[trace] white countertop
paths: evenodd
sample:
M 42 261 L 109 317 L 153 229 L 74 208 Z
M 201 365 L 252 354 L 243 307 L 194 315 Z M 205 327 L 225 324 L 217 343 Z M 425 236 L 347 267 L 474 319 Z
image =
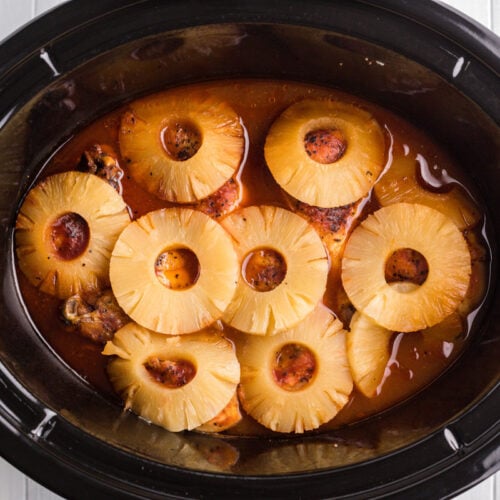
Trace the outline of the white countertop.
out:
M 61 498 L 21 473 L 7 462 L 0 458 L 0 500 L 55 500 Z M 30 20 L 51 8 L 63 2 L 63 0 L 0 0 L 0 40 L 14 31 Z M 445 0 L 446 3 L 464 12 L 497 33 L 500 33 L 500 0 Z M 500 500 L 500 472 L 455 498 L 455 500 Z M 422 493 L 422 498 L 426 498 L 425 493 Z

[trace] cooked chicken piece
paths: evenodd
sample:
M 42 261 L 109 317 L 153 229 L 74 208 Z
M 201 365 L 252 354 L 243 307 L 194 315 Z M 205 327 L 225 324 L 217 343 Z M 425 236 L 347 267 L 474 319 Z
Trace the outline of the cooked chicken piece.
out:
M 325 164 L 333 163 L 339 160 L 343 155 L 347 146 L 345 139 L 339 130 L 331 129 L 321 129 L 317 130 L 314 130 L 305 135 L 304 144 L 308 156 L 318 163 Z
M 386 263 L 385 272 L 385 278 L 388 283 L 405 281 L 420 285 L 424 283 L 428 275 L 429 270 L 426 260 L 422 254 L 410 248 L 403 248 L 397 250 L 391 255 Z
M 212 419 L 198 427 L 196 430 L 209 433 L 217 432 L 221 432 L 232 427 L 241 421 L 242 417 L 236 392 L 230 401 L 223 410 Z
M 244 269 L 244 276 L 247 283 L 256 290 L 263 292 L 270 291 L 277 287 L 285 278 L 286 274 L 286 264 L 282 255 L 271 249 L 258 249 L 251 253 L 246 259 L 246 265 Z
M 240 186 L 238 182 L 231 178 L 220 188 L 210 196 L 199 201 L 194 207 L 195 209 L 199 210 L 213 218 L 217 219 L 233 211 L 238 207 L 240 199 Z
M 149 374 L 158 382 L 172 388 L 184 386 L 192 380 L 196 374 L 196 370 L 193 364 L 185 360 L 165 360 L 158 357 L 153 357 L 148 359 L 148 360 L 144 365 Z
M 315 228 L 329 252 L 332 268 L 339 268 L 346 240 L 358 215 L 359 201 L 354 203 L 338 207 L 328 208 L 323 208 L 306 204 L 297 200 L 290 200 L 290 208 L 299 215 L 303 217 Z
M 115 332 L 130 321 L 128 317 L 122 310 L 117 303 L 112 291 L 108 289 L 98 295 L 90 296 L 84 298 L 80 295 L 74 295 L 65 300 L 62 306 L 62 313 L 65 321 L 75 326 L 80 334 L 97 343 L 104 343 L 112 338 Z
M 291 343 L 286 345 L 276 354 L 275 366 L 273 370 L 273 375 L 276 383 L 280 386 L 287 390 L 298 390 L 307 385 L 312 379 L 316 369 L 316 362 L 313 354 L 306 346 L 299 344 Z
M 124 174 L 123 171 L 119 165 L 116 154 L 110 146 L 95 144 L 90 149 L 83 151 L 80 161 L 78 165 L 77 170 L 94 174 L 106 180 L 114 189 L 121 194 L 122 190 L 121 180 Z

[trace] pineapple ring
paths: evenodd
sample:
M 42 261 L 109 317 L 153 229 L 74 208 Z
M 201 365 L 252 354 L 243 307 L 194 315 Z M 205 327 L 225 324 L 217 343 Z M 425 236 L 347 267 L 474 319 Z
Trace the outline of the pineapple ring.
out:
M 238 271 L 237 257 L 230 238 L 219 224 L 201 212 L 185 208 L 169 208 L 151 212 L 131 223 L 122 233 L 117 241 L 111 257 L 110 268 L 110 277 L 112 289 L 119 304 L 126 313 L 140 325 L 160 333 L 177 334 L 190 333 L 201 329 L 219 319 L 232 298 L 236 286 Z M 194 253 L 199 263 L 199 274 L 195 283 L 187 288 L 167 288 L 157 277 L 155 267 L 158 257 L 168 249 L 185 248 Z
M 123 228 L 131 222 L 127 208 L 122 198 L 107 182 L 91 174 L 72 171 L 51 176 L 41 182 L 29 192 L 21 207 L 16 222 L 16 250 L 20 269 L 32 284 L 44 292 L 64 299 L 76 294 L 98 290 L 109 286 L 109 258 L 115 242 Z M 83 225 L 77 228 L 76 235 L 69 235 L 69 241 L 78 240 L 78 235 L 83 227 L 88 228 L 88 239 L 76 242 L 79 251 L 70 253 L 64 258 L 56 248 L 53 240 L 55 224 L 68 215 L 73 216 L 73 222 L 81 220 Z
M 347 243 L 342 264 L 342 281 L 347 294 L 356 308 L 387 329 L 402 332 L 409 332 L 423 329 L 437 324 L 454 311 L 466 295 L 471 273 L 471 258 L 465 239 L 453 222 L 439 211 L 420 204 L 399 203 L 384 207 L 373 213 L 354 230 Z M 429 272 L 426 281 L 416 289 L 402 292 L 389 285 L 385 278 L 385 265 L 389 255 L 401 248 L 409 248 L 421 253 L 427 261 Z
M 346 352 L 346 333 L 341 324 L 326 308 L 320 306 L 293 328 L 272 336 L 258 338 L 248 335 L 241 343 L 237 342 L 237 351 L 241 366 L 241 384 L 240 389 L 241 403 L 246 412 L 263 425 L 273 431 L 301 433 L 316 428 L 332 419 L 348 401 L 353 385 Z M 297 344 L 305 346 L 315 356 L 316 368 L 313 376 L 309 382 L 297 390 L 289 390 L 281 386 L 274 377 L 273 370 L 277 353 L 287 344 Z
M 244 150 L 244 132 L 238 116 L 228 105 L 202 94 L 196 98 L 190 92 L 179 98 L 179 94 L 171 95 L 165 92 L 130 103 L 131 112 L 125 114 L 122 120 L 119 136 L 121 155 L 127 159 L 130 173 L 139 184 L 158 197 L 170 201 L 184 203 L 191 203 L 211 195 L 233 176 L 239 166 Z M 189 157 L 175 159 L 175 155 L 169 153 L 167 132 L 172 128 L 179 128 L 183 123 L 200 137 L 201 145 L 188 145 Z M 174 142 L 180 139 L 175 137 L 169 142 Z
M 148 420 L 171 431 L 191 430 L 214 418 L 226 407 L 235 393 L 240 376 L 240 369 L 232 343 L 216 333 L 201 333 L 183 336 L 166 336 L 152 332 L 134 323 L 129 323 L 118 331 L 112 340 L 108 341 L 103 351 L 103 355 L 116 356 L 108 364 L 108 372 L 112 385 L 125 401 L 125 407 Z M 163 360 L 186 360 L 197 369 L 193 379 L 184 385 L 173 388 L 168 387 L 154 379 L 144 365 L 153 357 Z
M 250 254 L 256 250 L 271 249 L 282 256 L 286 264 L 286 275 L 280 283 L 269 291 L 258 291 L 245 280 L 241 272 L 234 297 L 224 313 L 223 320 L 231 326 L 245 332 L 259 335 L 272 334 L 295 325 L 314 309 L 322 297 L 325 290 L 329 264 L 326 251 L 318 235 L 303 218 L 287 210 L 272 206 L 251 206 L 238 211 L 226 217 L 221 223 L 232 237 L 242 265 Z
M 295 103 L 286 109 L 271 127 L 266 139 L 265 148 L 265 159 L 275 179 L 286 192 L 297 199 L 308 204 L 325 208 L 346 205 L 356 201 L 368 193 L 384 166 L 385 144 L 383 133 L 375 118 L 365 110 L 350 104 L 326 101 L 306 100 Z M 304 146 L 304 140 L 309 132 L 323 129 L 332 129 L 341 131 L 347 144 L 345 151 L 339 159 L 332 163 L 323 163 L 315 161 L 310 157 Z

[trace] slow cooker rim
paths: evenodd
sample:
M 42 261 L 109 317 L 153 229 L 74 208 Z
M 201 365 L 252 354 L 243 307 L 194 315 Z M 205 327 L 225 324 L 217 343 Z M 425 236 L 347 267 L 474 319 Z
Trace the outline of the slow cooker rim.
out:
M 3 50 L 0 54 L 0 75 L 4 74 L 7 68 L 17 64 L 38 49 L 53 41 L 70 29 L 87 23 L 102 15 L 107 15 L 112 11 L 124 9 L 134 4 L 143 3 L 147 0 L 103 0 L 86 4 L 84 9 L 76 9 L 72 7 L 72 1 L 68 0 L 29 22 L 1 41 Z M 494 55 L 500 39 L 496 34 L 486 28 L 478 22 L 438 0 L 422 0 L 418 2 L 408 2 L 402 3 L 398 0 L 354 0 L 354 2 L 388 10 L 402 16 L 418 22 L 427 27 L 439 32 L 455 41 L 460 41 L 464 36 L 464 30 L 468 37 L 466 50 L 480 56 L 489 67 L 498 74 L 500 70 L 500 60 Z M 58 17 L 58 23 L 46 22 L 51 17 Z M 269 5 L 267 1 L 261 0 L 261 3 Z M 250 2 L 250 5 L 256 6 L 256 2 Z M 211 0 L 207 3 L 217 4 Z
M 477 465 L 493 457 L 499 446 L 500 421 L 470 445 L 461 445 L 459 450 L 450 449 L 449 455 L 408 475 L 398 476 L 396 469 L 400 461 L 411 462 L 443 452 L 443 428 L 410 445 L 370 460 L 335 469 L 283 475 L 258 476 L 254 475 L 243 476 L 183 469 L 140 458 L 141 466 L 131 470 L 131 462 L 126 451 L 88 435 L 82 440 L 82 430 L 58 415 L 54 416 L 54 420 L 45 436 L 33 436 L 20 427 L 3 406 L 0 410 L 0 438 L 3 444 L 0 454 L 42 484 L 63 495 L 70 497 L 74 494 L 75 480 L 79 481 L 79 488 L 85 486 L 84 498 L 108 498 L 111 491 L 125 498 L 162 498 L 196 498 L 202 491 L 205 498 L 232 498 L 236 491 L 239 497 L 251 499 L 258 493 L 279 498 L 289 498 L 290 488 L 298 497 L 312 491 L 319 498 L 334 497 L 348 499 L 365 494 L 373 498 L 386 498 L 404 493 L 406 499 L 421 498 L 419 489 L 424 483 L 428 492 L 439 498 L 447 498 L 475 484 L 500 468 L 500 462 L 492 463 L 491 469 L 478 474 Z M 348 474 L 347 482 L 368 472 L 373 474 L 374 464 L 385 470 L 387 476 L 377 476 L 376 486 L 369 485 L 353 494 L 338 494 L 338 476 Z M 153 470 L 160 471 L 164 484 L 175 489 L 175 493 L 158 490 L 153 483 L 147 486 L 138 485 L 133 481 L 147 465 Z M 495 409 L 495 397 L 488 397 L 481 401 L 486 413 Z M 95 458 L 93 462 L 80 461 L 75 455 L 75 444 L 83 448 L 83 458 Z M 34 400 L 24 399 L 24 411 L 37 411 L 28 409 Z M 500 385 L 491 391 L 490 396 L 500 396 Z M 10 384 L 1 373 L 1 378 L 6 387 Z M 50 436 L 55 429 L 55 440 Z M 127 469 L 112 464 L 126 465 Z M 99 466 L 109 467 L 102 471 Z M 115 476 L 109 472 L 113 467 Z M 454 427 L 451 422 L 446 428 Z
M 335 0 L 329 2 L 332 6 L 345 4 L 383 11 L 419 26 L 431 35 L 436 35 L 449 42 L 462 52 L 460 57 L 449 50 L 450 59 L 458 61 L 467 54 L 478 64 L 497 77 L 500 73 L 500 58 L 496 57 L 496 48 L 500 42 L 500 38 L 482 25 L 436 0 L 422 0 L 418 2 L 400 2 L 396 0 Z M 154 4 L 155 0 L 104 0 L 98 3 L 87 3 L 76 9 L 72 8 L 72 2 L 68 1 L 29 23 L 3 41 L 0 56 L 0 88 L 7 87 L 9 73 L 19 66 L 40 58 L 45 50 L 56 51 L 61 40 L 99 20 L 145 3 Z M 233 23 L 252 23 L 301 25 L 317 28 L 332 29 L 320 18 L 302 19 L 301 4 L 311 5 L 303 0 L 293 0 L 284 15 L 279 0 L 270 3 L 265 0 L 247 1 L 231 4 L 233 11 L 220 18 L 220 9 L 225 0 L 210 0 L 206 2 L 192 0 L 189 4 L 190 14 L 203 6 L 205 10 L 204 15 L 191 16 L 189 24 L 178 24 L 178 28 L 208 24 Z M 483 101 L 481 90 L 469 88 L 474 100 L 496 123 L 500 125 L 500 106 L 490 100 Z M 427 59 L 427 67 L 460 90 L 462 83 L 448 68 L 444 69 Z M 401 44 L 386 47 L 420 63 L 424 62 L 412 42 L 403 47 Z M 47 76 L 52 81 L 58 74 L 42 76 L 39 72 L 38 91 L 47 84 Z M 63 73 L 75 69 L 81 62 L 73 58 L 70 67 L 64 69 Z M 0 98 L 0 117 L 13 111 L 3 108 Z M 365 34 L 363 39 L 369 42 L 377 43 Z M 107 40 L 109 50 L 116 47 Z M 149 33 L 133 32 L 145 37 Z M 173 26 L 165 26 L 165 30 L 173 30 Z M 338 31 L 348 36 L 350 32 Z M 50 23 L 51 18 L 58 20 Z
M 47 16 L 67 15 L 68 23 L 74 17 L 68 15 L 77 10 L 70 7 L 69 3 L 55 9 L 45 16 L 36 20 L 31 24 L 16 34 L 5 42 L 8 50 L 3 53 L 4 55 L 9 53 L 9 44 L 20 46 L 25 46 L 22 41 L 31 41 L 31 37 L 36 34 L 49 36 L 50 29 L 44 27 L 52 24 L 45 21 Z M 445 7 L 431 2 L 419 3 L 419 9 L 411 3 L 404 5 L 399 4 L 394 0 L 384 0 L 376 3 L 377 7 L 384 6 L 388 9 L 393 10 L 408 8 L 405 12 L 410 17 L 422 14 L 421 21 L 423 23 L 431 20 L 425 15 L 431 13 L 426 10 L 432 4 L 440 8 L 443 15 L 442 21 L 451 22 L 451 28 L 459 28 L 458 19 L 462 24 L 465 18 L 449 10 Z M 43 440 L 34 441 L 29 439 L 21 433 L 17 438 L 22 437 L 22 445 L 19 449 L 23 448 L 23 453 L 19 453 L 16 449 L 11 455 L 5 454 L 7 458 L 15 463 L 19 463 L 21 468 L 25 467 L 25 471 L 30 469 L 29 463 L 31 455 L 35 449 L 43 457 L 49 459 L 50 455 L 42 448 Z M 19 443 L 13 439 L 16 433 L 12 425 L 2 409 L 0 413 L 2 416 L 2 424 L 0 430 L 7 442 L 10 437 L 14 449 Z M 495 436 L 498 440 L 498 424 L 493 430 L 492 439 L 488 440 L 484 447 L 475 454 L 470 450 L 465 453 L 462 462 L 476 458 L 481 454 L 483 449 L 485 454 L 482 458 L 487 457 L 491 450 L 491 445 L 488 449 L 488 444 L 495 446 Z M 494 36 L 470 20 L 466 20 L 467 23 L 480 31 L 485 31 L 485 37 L 481 39 L 475 38 L 476 47 L 488 51 L 488 43 L 494 44 L 495 40 Z M 96 5 L 95 10 L 104 14 L 107 8 L 126 7 L 132 4 L 141 3 L 133 0 L 122 2 L 118 0 L 107 0 Z M 29 57 L 36 49 L 23 53 L 19 53 L 16 49 L 16 57 L 10 60 L 10 63 L 0 56 L 0 68 L 13 67 L 18 64 L 22 64 L 25 58 Z M 32 476 L 37 478 L 41 482 L 46 484 L 57 491 L 60 487 L 60 484 L 52 484 L 43 480 L 45 479 L 37 475 L 37 471 L 33 470 Z M 500 394 L 500 387 L 498 386 L 492 390 L 487 398 L 491 401 L 495 399 L 498 401 Z M 37 47 L 43 46 L 50 42 L 54 38 L 48 38 L 46 42 L 42 44 L 38 43 Z M 75 493 L 73 489 L 64 490 L 59 490 L 66 494 Z M 359 3 L 368 4 L 375 4 L 371 1 L 357 0 Z M 496 71 L 493 64 L 488 63 L 488 67 L 494 71 Z M 310 477 L 316 473 L 305 473 L 303 477 Z M 59 478 L 56 472 L 52 478 L 55 482 Z M 81 24 L 82 18 L 81 13 L 78 17 L 78 24 Z M 79 475 L 79 480 L 89 480 L 89 478 L 84 478 Z M 392 456 L 391 453 L 380 458 L 386 458 Z M 64 9 L 65 14 L 57 14 Z M 459 479 L 466 478 L 464 473 Z M 475 480 L 479 481 L 482 477 L 476 477 Z M 466 481 L 468 486 L 472 484 L 470 481 Z M 451 29 L 448 34 L 453 34 L 453 29 Z M 96 496 L 89 491 L 89 496 Z M 64 472 L 70 470 L 63 467 Z M 217 479 L 219 476 L 210 474 Z M 488 60 L 488 57 L 484 58 L 484 53 L 482 59 Z M 5 448 L 3 448 L 1 453 L 5 453 Z M 97 494 L 101 490 L 95 490 Z M 39 450 L 34 445 L 38 445 Z M 90 481 L 92 486 L 92 477 Z M 72 487 L 69 483 L 67 486 Z M 472 407 L 469 411 L 473 411 Z M 89 16 L 88 20 L 92 19 Z M 395 454 L 399 453 L 396 450 Z M 76 430 L 81 431 L 75 427 Z

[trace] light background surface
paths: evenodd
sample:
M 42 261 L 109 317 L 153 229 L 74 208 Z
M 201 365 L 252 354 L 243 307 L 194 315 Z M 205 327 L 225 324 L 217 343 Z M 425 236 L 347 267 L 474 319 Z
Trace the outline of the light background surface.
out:
M 7 462 L 0 458 L 0 500 L 60 500 L 61 497 L 53 493 L 21 473 Z M 35 17 L 64 2 L 60 0 L 0 0 L 0 41 L 7 36 Z M 445 0 L 446 3 L 463 12 L 497 33 L 500 34 L 500 0 Z M 500 472 L 460 495 L 454 500 L 500 500 Z M 428 498 L 423 490 L 422 499 Z

